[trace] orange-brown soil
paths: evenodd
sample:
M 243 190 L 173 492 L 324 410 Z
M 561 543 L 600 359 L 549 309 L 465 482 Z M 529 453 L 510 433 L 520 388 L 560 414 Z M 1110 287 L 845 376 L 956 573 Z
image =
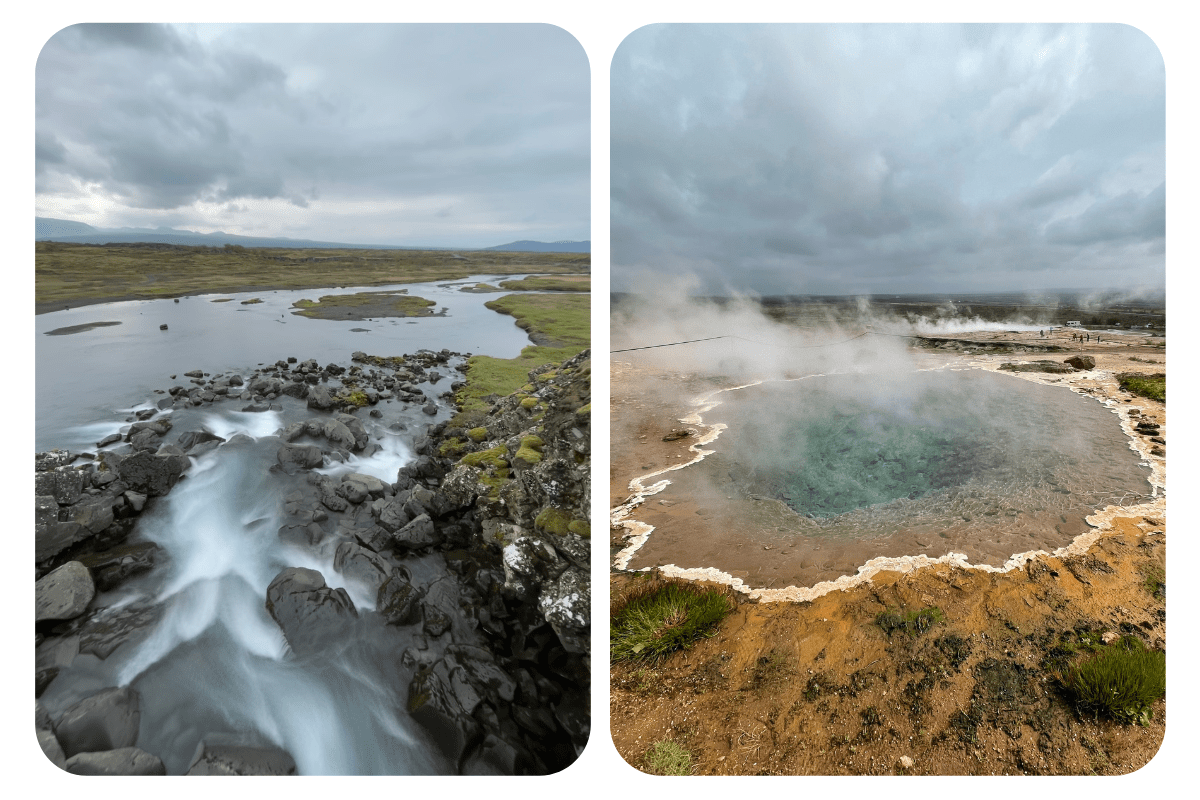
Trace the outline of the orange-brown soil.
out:
M 844 590 L 834 590 L 804 602 L 765 602 L 731 591 L 738 606 L 712 637 L 657 664 L 619 663 L 611 669 L 611 732 L 619 753 L 635 767 L 644 768 L 647 750 L 657 741 L 673 740 L 691 752 L 695 774 L 1124 774 L 1144 766 L 1160 748 L 1165 729 L 1165 701 L 1157 702 L 1150 725 L 1126 725 L 1080 713 L 1063 693 L 1055 673 L 1107 633 L 1138 636 L 1150 647 L 1165 649 L 1165 501 L 1159 500 L 1154 513 L 1101 514 L 1098 529 L 1069 552 L 1040 555 L 1009 572 L 990 572 L 943 563 L 905 571 L 887 570 Z M 720 386 L 719 379 L 678 374 L 658 363 L 624 354 L 612 366 L 612 506 L 625 502 L 632 478 L 692 459 L 696 436 L 662 441 L 692 409 L 687 401 Z M 1165 405 L 1120 392 L 1112 372 L 1165 372 L 1165 354 L 1151 339 L 1125 339 L 1088 347 L 1098 370 L 1073 376 L 1037 375 L 1034 379 L 1063 383 L 1135 406 L 1166 430 Z M 875 620 L 885 610 L 915 611 L 932 605 L 945 617 L 920 635 L 884 631 Z M 945 354 L 992 370 L 1010 360 L 1065 359 L 1070 353 Z M 656 574 L 614 571 L 610 579 L 614 599 L 635 582 L 661 579 Z M 614 554 L 627 545 L 625 528 L 615 525 L 610 543 Z M 1011 341 L 1027 335 L 987 334 L 970 338 Z M 1159 479 L 1166 480 L 1163 459 L 1155 458 Z M 673 527 L 688 521 L 661 516 Z M 1153 446 L 1138 436 L 1143 453 Z M 691 426 L 701 437 L 705 426 Z

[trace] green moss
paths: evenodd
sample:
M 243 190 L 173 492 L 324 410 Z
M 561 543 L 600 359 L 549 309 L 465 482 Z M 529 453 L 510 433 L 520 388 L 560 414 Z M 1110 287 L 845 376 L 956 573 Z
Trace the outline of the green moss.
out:
M 542 510 L 535 519 L 535 530 L 552 534 L 558 536 L 565 536 L 569 531 L 569 527 L 572 517 L 569 513 L 551 506 Z
M 507 452 L 505 446 L 498 446 L 491 449 L 468 454 L 461 459 L 459 463 L 472 467 L 500 469 L 509 467 L 509 463 L 503 457 Z
M 585 539 L 590 539 L 590 525 L 587 521 L 575 519 L 570 522 L 567 527 L 569 532 L 573 533 Z
M 533 385 L 528 383 L 521 387 L 520 391 L 526 393 L 531 393 L 536 389 Z
M 363 391 L 356 390 L 341 398 L 347 403 L 359 407 L 363 407 L 370 404 L 370 402 L 367 396 Z
M 300 308 L 311 308 L 316 306 L 319 304 L 317 302 L 312 300 L 306 299 L 300 299 L 294 303 L 294 306 Z
M 531 397 L 526 397 L 520 401 L 520 405 L 523 409 L 530 410 L 534 408 L 539 404 L 537 398 Z
M 586 415 L 590 415 L 591 406 L 590 403 L 576 410 L 575 413 L 582 416 Z
M 468 430 L 467 435 L 470 440 L 476 443 L 484 441 L 487 437 L 487 427 L 475 427 Z
M 443 442 L 439 448 L 439 454 L 444 457 L 455 457 L 464 452 L 467 446 L 466 442 L 456 437 L 451 437 Z
M 529 465 L 539 463 L 542 459 L 541 451 L 544 446 L 543 440 L 534 434 L 523 438 L 520 446 L 514 456 L 514 460 L 520 460 Z

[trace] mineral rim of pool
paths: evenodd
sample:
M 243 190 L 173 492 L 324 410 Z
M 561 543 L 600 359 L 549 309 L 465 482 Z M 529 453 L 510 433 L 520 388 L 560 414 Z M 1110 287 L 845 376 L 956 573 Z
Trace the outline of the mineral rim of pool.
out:
M 1001 569 L 1017 554 L 1063 549 L 1090 530 L 1086 517 L 1107 506 L 1137 506 L 1155 498 L 1150 472 L 1111 408 L 1067 389 L 978 370 L 931 370 L 904 373 L 814 376 L 804 380 L 758 383 L 719 392 L 700 410 L 717 428 L 691 449 L 700 456 L 687 466 L 642 481 L 642 503 L 616 510 L 613 520 L 629 527 L 632 542 L 618 558 L 618 566 L 634 570 L 669 565 L 668 573 L 721 580 L 760 590 L 842 584 L 869 564 L 884 566 L 893 559 L 910 565 L 939 559 Z

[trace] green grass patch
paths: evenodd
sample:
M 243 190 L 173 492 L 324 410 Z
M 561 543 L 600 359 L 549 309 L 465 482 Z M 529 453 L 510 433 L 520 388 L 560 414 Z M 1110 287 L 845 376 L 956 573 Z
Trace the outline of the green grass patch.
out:
M 487 438 L 487 428 L 481 426 L 479 427 L 473 427 L 467 431 L 467 435 L 470 440 L 478 444 Z
M 409 317 L 430 315 L 435 302 L 421 297 L 406 294 L 407 289 L 396 292 L 364 292 L 323 296 L 316 302 L 306 299 L 297 300 L 293 305 L 296 314 L 311 318 L 330 319 L 341 319 L 349 316 L 360 317 Z
M 466 450 L 467 446 L 466 442 L 456 437 L 451 437 L 443 442 L 439 448 L 439 454 L 444 457 L 452 458 L 460 455 Z
M 1165 403 L 1166 395 L 1166 383 L 1165 374 L 1145 375 L 1122 374 L 1118 376 L 1119 387 L 1133 393 L 1133 394 Z
M 646 753 L 644 762 L 646 771 L 651 774 L 666 776 L 688 775 L 692 774 L 692 757 L 689 751 L 679 744 L 671 740 L 663 740 L 654 743 Z
M 612 610 L 610 626 L 610 654 L 613 661 L 636 659 L 659 660 L 677 650 L 692 646 L 696 641 L 714 635 L 719 624 L 733 610 L 734 605 L 725 591 L 682 581 L 668 580 L 639 585 L 623 596 Z
M 464 387 L 455 395 L 460 411 L 451 423 L 459 427 L 467 427 L 467 413 L 476 410 L 486 411 L 489 405 L 483 398 L 508 396 L 529 383 L 528 372 L 547 364 L 560 364 L 590 346 L 590 298 L 586 296 L 558 295 L 508 295 L 486 303 L 488 308 L 515 316 L 519 325 L 529 332 L 536 343 L 525 347 L 515 359 L 499 359 L 486 356 L 474 356 L 469 358 Z
M 1069 667 L 1057 676 L 1080 710 L 1108 716 L 1120 722 L 1147 724 L 1152 717 L 1152 705 L 1166 693 L 1165 653 L 1161 651 L 1147 650 L 1138 637 L 1125 636 L 1096 655 Z
M 508 280 L 500 283 L 501 288 L 511 291 L 557 291 L 590 292 L 590 276 L 571 276 L 561 277 L 531 276 L 517 280 Z
M 931 629 L 933 625 L 944 620 L 944 614 L 937 607 L 928 607 L 917 611 L 901 612 L 897 610 L 889 609 L 879 613 L 873 621 L 890 637 L 895 631 L 900 631 L 910 636 L 914 637 L 924 633 Z

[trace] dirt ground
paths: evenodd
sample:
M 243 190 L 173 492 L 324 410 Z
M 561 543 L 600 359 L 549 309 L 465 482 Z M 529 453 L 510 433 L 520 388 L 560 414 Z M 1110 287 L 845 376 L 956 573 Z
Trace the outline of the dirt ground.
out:
M 1008 572 L 983 571 L 952 563 L 907 564 L 820 594 L 728 590 L 738 606 L 713 637 L 658 664 L 623 663 L 611 669 L 611 732 L 617 751 L 633 766 L 641 768 L 653 743 L 671 739 L 691 752 L 695 774 L 738 775 L 775 774 L 1125 774 L 1146 765 L 1160 747 L 1165 729 L 1165 700 L 1158 703 L 1148 726 L 1120 724 L 1079 714 L 1058 690 L 1054 675 L 1077 652 L 1113 634 L 1138 636 L 1147 646 L 1165 649 L 1165 499 L 1128 511 L 1092 516 L 1093 530 L 1056 555 L 1043 554 Z M 714 379 L 646 365 L 633 354 L 620 354 L 611 365 L 612 420 L 610 490 L 614 509 L 630 500 L 632 479 L 695 459 L 691 447 L 711 432 L 702 424 L 680 423 L 693 410 L 688 401 L 721 386 Z M 1165 405 L 1120 391 L 1113 374 L 1166 372 L 1161 338 L 1102 335 L 1102 342 L 1081 345 L 1096 361 L 1096 369 L 1069 375 L 1033 373 L 1021 378 L 1065 384 L 1138 410 L 1121 414 L 1127 429 L 1154 468 L 1156 482 L 1165 487 L 1165 456 L 1149 455 L 1153 447 L 1165 453 Z M 931 355 L 995 370 L 1004 362 L 1047 359 L 1060 361 L 1081 351 L 1065 331 L 1050 341 L 1031 332 L 971 335 L 980 344 L 940 343 Z M 945 616 L 924 633 L 885 632 L 875 621 L 883 610 L 915 611 L 934 606 Z M 659 574 L 614 570 L 609 581 L 614 599 L 635 582 L 660 579 Z M 609 546 L 615 559 L 643 528 L 614 524 Z M 1156 443 L 1131 428 L 1141 418 L 1160 424 Z M 989 352 L 988 344 L 1018 345 L 1018 351 Z M 1046 343 L 1066 346 L 1071 352 L 1038 352 Z M 631 511 L 616 516 L 638 520 L 636 500 Z M 693 433 L 669 442 L 673 431 Z

